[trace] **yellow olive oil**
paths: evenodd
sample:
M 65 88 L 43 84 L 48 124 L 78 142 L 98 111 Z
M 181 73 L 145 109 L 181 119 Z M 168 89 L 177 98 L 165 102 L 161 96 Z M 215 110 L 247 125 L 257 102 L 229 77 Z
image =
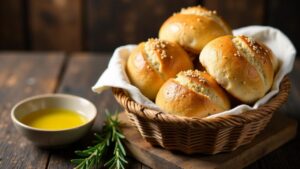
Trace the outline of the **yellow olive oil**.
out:
M 77 127 L 87 122 L 87 118 L 80 114 L 74 111 L 66 109 L 60 108 L 46 108 L 48 109 L 44 109 L 30 113 L 24 116 L 21 120 L 21 122 L 29 126 L 36 128 L 48 130 L 60 130 L 72 128 Z

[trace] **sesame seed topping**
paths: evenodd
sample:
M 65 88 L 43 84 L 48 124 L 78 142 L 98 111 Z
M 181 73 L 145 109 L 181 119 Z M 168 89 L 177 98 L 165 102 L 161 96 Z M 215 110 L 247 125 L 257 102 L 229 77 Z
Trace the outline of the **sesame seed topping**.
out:
M 166 48 L 168 44 L 168 42 L 161 40 L 160 40 L 156 38 L 150 38 L 145 44 L 145 50 L 151 55 L 156 55 L 156 51 L 158 53 L 160 58 L 163 59 L 167 58 L 168 56 L 166 50 Z M 174 57 L 169 57 L 172 58 Z
M 240 36 L 240 38 L 245 39 L 248 43 L 251 49 L 257 54 L 262 54 L 266 56 L 270 51 L 266 48 L 254 40 L 253 38 L 244 36 L 242 36 L 244 35 Z
M 244 39 L 248 42 L 249 46 L 255 49 L 256 50 L 257 49 L 256 42 L 253 38 L 244 36 L 243 34 L 242 36 L 238 36 L 243 39 Z
M 218 12 L 214 10 L 212 11 L 208 11 L 206 12 L 210 15 L 216 15 L 217 13 Z
M 198 70 L 186 70 L 188 71 L 183 71 L 179 73 L 185 76 L 194 78 L 198 78 L 198 80 L 204 84 L 208 83 L 206 79 L 200 75 L 204 72 L 202 72 Z
M 234 54 L 234 56 L 241 57 L 241 55 L 239 51 L 237 50 Z
M 194 15 L 207 16 L 217 15 L 217 11 L 213 10 L 213 11 L 207 9 L 201 6 L 196 6 L 192 7 L 182 8 L 180 12 L 182 14 L 190 14 Z
M 254 45 L 252 46 L 253 50 L 257 50 L 257 46 Z

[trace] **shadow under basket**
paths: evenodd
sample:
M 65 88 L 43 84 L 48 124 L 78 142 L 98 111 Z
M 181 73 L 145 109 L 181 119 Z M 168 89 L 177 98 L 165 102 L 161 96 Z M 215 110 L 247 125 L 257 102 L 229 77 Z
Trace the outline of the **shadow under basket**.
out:
M 121 89 L 113 88 L 113 93 L 116 99 L 125 109 L 128 116 L 138 129 L 144 139 L 154 146 L 159 145 L 166 149 L 180 151 L 187 154 L 197 153 L 214 154 L 224 152 L 232 151 L 243 145 L 250 143 L 256 135 L 260 133 L 266 126 L 270 120 L 274 112 L 287 100 L 290 87 L 290 82 L 286 76 L 281 83 L 279 93 L 268 102 L 257 109 L 249 111 L 246 111 L 238 115 L 230 115 L 207 119 L 203 119 L 184 117 L 169 114 L 150 109 L 139 104 L 134 101 Z

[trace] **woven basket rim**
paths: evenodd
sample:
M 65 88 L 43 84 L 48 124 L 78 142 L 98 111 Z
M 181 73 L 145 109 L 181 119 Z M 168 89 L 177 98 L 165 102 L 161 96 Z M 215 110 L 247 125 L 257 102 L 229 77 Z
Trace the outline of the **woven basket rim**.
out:
M 287 100 L 290 88 L 290 81 L 286 75 L 280 84 L 279 92 L 266 103 L 262 105 L 256 109 L 247 111 L 237 115 L 225 115 L 220 117 L 208 118 L 202 118 L 186 117 L 182 116 L 174 115 L 160 111 L 153 110 L 137 103 L 133 100 L 127 95 L 126 95 L 124 90 L 119 88 L 112 88 L 113 93 L 118 102 L 129 112 L 148 120 L 157 122 L 162 123 L 174 123 L 178 125 L 183 123 L 193 127 L 204 126 L 211 128 L 230 127 L 242 126 L 243 125 L 257 120 L 257 121 L 269 114 L 273 113 L 276 110 Z

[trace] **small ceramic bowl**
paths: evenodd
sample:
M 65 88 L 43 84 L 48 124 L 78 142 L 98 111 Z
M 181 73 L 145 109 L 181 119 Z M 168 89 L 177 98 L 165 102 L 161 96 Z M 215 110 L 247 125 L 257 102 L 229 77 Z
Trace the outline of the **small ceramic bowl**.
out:
M 93 124 L 97 114 L 96 108 L 93 103 L 81 97 L 71 95 L 63 94 L 47 94 L 45 95 L 40 95 L 32 97 L 26 99 L 21 101 L 14 106 L 11 112 L 11 117 L 14 124 L 18 131 L 24 135 L 28 139 L 38 146 L 43 147 L 60 147 L 64 145 L 69 144 L 79 139 L 83 136 L 89 131 Z M 20 121 L 24 116 L 32 112 L 48 108 L 62 108 L 71 110 L 75 111 L 79 113 L 87 118 L 87 122 L 77 127 L 68 129 L 58 130 L 47 130 L 31 127 L 25 124 Z

